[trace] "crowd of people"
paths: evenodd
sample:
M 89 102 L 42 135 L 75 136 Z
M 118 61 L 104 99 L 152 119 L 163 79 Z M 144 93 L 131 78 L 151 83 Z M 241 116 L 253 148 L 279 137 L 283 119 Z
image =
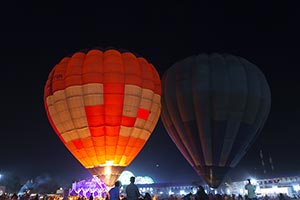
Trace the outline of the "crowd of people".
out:
M 183 197 L 171 195 L 167 197 L 163 197 L 158 195 L 151 196 L 148 192 L 142 195 L 139 190 L 138 186 L 135 183 L 135 177 L 130 177 L 130 184 L 126 186 L 125 191 L 125 195 L 120 194 L 120 189 L 122 185 L 120 181 L 116 181 L 113 187 L 107 192 L 106 200 L 283 200 L 298 199 L 296 198 L 291 198 L 286 195 L 280 193 L 278 196 L 274 197 L 265 196 L 263 197 L 257 197 L 256 192 L 256 186 L 252 184 L 250 179 L 247 178 L 248 182 L 245 186 L 245 190 L 247 191 L 247 195 L 244 196 L 240 195 L 214 194 L 211 193 L 207 194 L 202 186 L 198 186 L 198 189 L 196 194 L 189 193 Z M 19 196 L 15 193 L 10 195 L 4 193 L 0 195 L 0 200 L 41 200 L 37 193 L 35 196 Z M 99 198 L 94 198 L 92 194 L 88 197 L 80 197 L 75 200 L 100 200 Z M 45 196 L 42 200 L 61 200 L 58 196 Z M 66 198 L 62 200 L 67 200 Z

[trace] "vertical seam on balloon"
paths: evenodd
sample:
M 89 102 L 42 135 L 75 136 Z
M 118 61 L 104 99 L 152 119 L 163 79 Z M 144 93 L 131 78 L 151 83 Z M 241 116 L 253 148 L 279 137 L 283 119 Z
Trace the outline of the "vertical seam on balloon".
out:
M 198 107 L 193 108 L 198 111 L 199 111 L 198 114 L 195 114 L 196 121 L 197 127 L 199 146 L 199 154 L 202 159 L 200 157 L 200 165 L 204 166 L 206 162 L 207 155 L 210 150 L 209 151 L 208 145 L 204 145 L 206 144 L 206 137 L 205 137 L 207 132 L 204 130 L 206 130 L 205 125 L 207 123 L 204 123 L 205 117 L 203 117 L 205 114 L 204 110 L 200 110 L 202 111 L 200 112 Z M 202 68 L 201 70 L 205 69 L 202 65 L 206 66 L 207 75 L 209 72 L 209 68 L 208 63 L 205 63 L 208 59 L 206 54 L 201 54 L 195 57 L 195 68 L 197 67 Z M 197 105 L 200 107 L 209 111 L 209 107 L 210 103 L 209 101 L 205 102 L 208 103 L 207 107 L 205 106 L 200 106 L 202 105 L 205 98 L 209 98 L 209 93 L 206 92 L 206 95 L 205 92 L 200 97 L 200 90 L 198 96 L 201 105 Z M 209 89 L 209 83 L 210 79 L 211 78 L 207 77 L 207 83 Z M 198 124 L 202 124 L 202 129 L 199 128 Z M 206 119 L 206 120 L 210 125 L 210 119 Z M 200 82 L 196 84 L 201 84 L 201 82 Z M 201 61 L 200 59 L 202 58 L 202 62 L 199 61 Z M 193 75 L 195 75 L 194 72 Z M 204 87 L 202 86 L 201 86 L 199 87 Z
M 127 139 L 126 143 L 127 142 L 123 151 L 123 156 L 126 156 L 126 160 L 124 164 L 126 165 L 127 162 L 128 164 L 128 160 L 130 153 L 129 153 L 125 155 L 126 149 L 127 151 L 129 141 L 131 137 L 131 135 L 134 129 L 134 126 L 133 126 L 129 129 L 130 131 L 128 137 L 127 135 Z M 124 86 L 124 90 L 126 89 L 126 77 L 125 79 Z M 125 90 L 124 93 L 124 100 L 122 101 L 125 101 L 125 97 L 126 95 Z M 123 59 L 123 55 L 122 53 L 122 57 Z M 122 110 L 122 114 L 123 116 L 123 112 Z M 134 58 L 136 59 L 135 55 Z M 123 126 L 122 124 L 121 126 Z M 137 63 L 137 60 L 136 61 Z M 121 129 L 120 130 L 121 132 Z
M 189 148 L 186 148 L 190 142 L 189 140 L 188 133 L 184 124 L 184 123 L 178 123 L 181 124 L 176 126 L 177 122 L 173 123 L 175 128 L 176 128 L 176 136 L 181 142 L 182 140 L 181 144 L 184 149 L 185 154 L 188 158 L 188 159 L 192 166 L 195 166 L 194 157 L 192 156 L 195 156 Z M 176 109 L 180 122 L 183 122 L 182 114 L 180 111 L 179 94 L 177 91 L 179 90 L 176 83 L 177 83 L 177 75 L 181 74 L 178 72 L 181 67 L 181 65 L 176 65 L 176 63 L 175 63 L 174 67 L 174 72 L 175 84 L 174 82 L 175 87 L 175 91 L 176 99 L 175 97 L 176 103 Z M 191 58 L 187 58 L 182 61 L 181 62 L 182 65 L 186 64 L 187 60 Z M 178 134 L 178 132 L 181 133 L 183 134 Z M 171 88 L 173 86 L 172 84 Z M 186 66 L 189 67 L 191 66 Z
M 103 128 L 104 134 L 104 153 L 105 151 L 104 156 L 104 160 L 106 163 L 107 158 L 107 154 L 106 141 L 107 138 L 106 133 L 106 116 L 105 101 L 105 97 L 106 93 L 105 88 L 105 82 L 103 77 L 103 103 L 104 109 L 103 108 L 104 124 L 104 130 Z M 103 76 L 104 77 L 106 65 L 105 63 L 105 59 L 106 53 L 108 51 L 103 51 L 103 58 L 102 56 L 103 62 L 103 72 L 102 70 Z
M 119 131 L 117 139 L 117 142 L 115 146 L 115 149 L 114 156 L 115 154 L 114 161 L 118 155 L 116 155 L 117 149 L 119 143 L 120 137 L 121 127 L 123 112 L 124 105 L 125 95 L 125 81 L 126 76 L 125 71 L 126 73 L 125 68 L 125 66 L 123 58 L 123 53 L 120 52 L 120 57 L 121 57 L 123 72 L 122 70 L 124 82 L 123 83 L 123 98 L 121 111 L 122 111 L 120 118 L 121 118 L 120 121 L 121 121 L 119 127 Z M 119 158 L 118 163 L 115 163 L 119 165 L 122 159 L 123 158 Z
M 245 80 L 247 92 L 246 93 L 245 104 L 245 108 L 241 118 L 241 122 L 242 122 L 244 118 L 247 111 L 246 109 L 249 102 L 248 103 L 249 97 L 248 99 L 249 93 L 249 74 L 247 72 L 246 66 L 244 64 L 240 58 L 241 57 L 237 57 L 239 63 L 243 69 L 244 73 L 245 71 L 245 76 L 246 80 Z M 238 149 L 236 151 L 235 149 L 236 143 L 237 141 L 235 140 L 232 146 L 232 148 L 228 159 L 229 159 L 226 164 L 227 164 L 231 167 L 235 167 L 238 161 L 236 161 L 236 160 L 238 156 L 238 152 L 241 154 L 243 153 L 241 151 L 240 153 Z M 240 133 L 240 128 L 242 127 L 239 127 L 238 132 L 236 137 L 238 137 Z M 235 150 L 235 152 L 234 154 L 232 151 Z M 228 163 L 229 162 L 231 163 Z
M 143 75 L 142 82 L 142 93 L 143 95 L 143 90 L 146 89 L 143 87 L 144 81 L 145 80 L 147 79 L 144 77 L 144 73 L 146 70 L 146 74 L 151 74 L 152 77 L 152 73 L 148 62 L 145 59 L 145 62 L 146 66 L 143 66 L 139 63 L 142 69 L 142 77 Z M 142 94 L 140 100 L 138 110 L 138 112 L 136 117 L 138 117 L 138 115 L 140 111 L 140 109 L 142 105 L 143 100 L 143 96 Z M 136 139 L 136 140 L 140 139 L 141 134 L 143 134 L 141 130 L 139 134 Z M 147 120 L 145 120 L 145 124 L 144 122 L 143 127 L 140 128 L 143 129 L 144 129 L 145 125 L 146 127 Z M 152 78 L 150 77 L 149 77 L 148 81 Z M 148 89 L 150 90 L 150 88 L 146 88 Z
M 85 111 L 85 115 L 88 125 L 88 127 L 87 127 L 90 133 L 90 136 L 89 136 L 93 145 L 93 150 L 94 150 L 97 163 L 98 166 L 100 162 L 98 159 L 98 155 L 97 152 L 95 148 L 96 147 L 95 143 L 93 139 L 93 137 L 91 133 L 91 129 L 90 129 L 88 120 L 87 116 L 86 109 L 83 110 Z M 85 62 L 86 62 L 88 56 L 90 56 L 89 53 L 91 51 L 88 51 L 85 55 L 85 60 L 84 58 L 83 64 L 81 70 L 81 74 L 83 78 L 83 73 L 84 69 L 86 66 Z M 83 93 L 82 97 L 84 104 L 84 108 L 86 107 L 85 95 L 84 90 Z M 82 89 L 83 91 L 83 86 L 85 85 L 82 85 Z M 88 83 L 90 82 L 86 83 L 86 84 L 90 84 Z M 95 167 L 94 163 L 93 166 L 94 167 Z
M 152 110 L 154 106 L 154 103 L 153 103 L 156 92 L 156 78 L 155 71 L 156 71 L 153 65 L 147 62 L 148 68 L 151 74 L 151 78 L 150 76 L 152 82 L 153 82 L 154 87 L 152 91 L 152 93 L 151 104 L 149 108 L 149 112 L 146 121 L 145 119 L 145 123 L 144 127 L 145 126 L 149 123 L 153 123 L 149 121 L 149 118 L 152 113 Z M 150 134 L 148 138 L 151 136 L 151 132 L 153 132 L 149 130 Z
M 208 125 L 210 129 L 210 133 L 211 133 L 213 129 L 212 124 L 212 117 L 213 103 L 211 103 L 213 98 L 212 92 L 210 92 L 212 91 L 208 92 L 208 99 L 209 105 L 208 114 L 209 118 L 208 121 L 209 125 Z M 213 80 L 212 73 L 213 75 L 212 71 L 211 62 L 210 63 L 211 59 L 210 60 L 211 55 L 207 55 L 208 68 L 209 78 L 208 85 L 209 83 L 209 88 L 212 88 L 212 78 Z M 209 159 L 211 164 L 213 164 L 213 146 L 213 141 L 212 136 L 211 134 L 207 134 L 210 136 L 210 148 L 208 149 L 210 152 Z M 206 166 L 206 163 L 205 164 Z
M 222 159 L 224 155 L 223 150 L 225 143 L 225 141 L 228 131 L 231 128 L 228 126 L 231 118 L 230 105 L 230 103 L 233 98 L 232 88 L 233 88 L 232 84 L 231 71 L 232 71 L 231 67 L 232 67 L 228 61 L 227 56 L 224 54 L 219 55 L 221 56 L 224 63 L 224 67 L 223 65 L 225 71 L 224 76 L 225 76 L 225 80 L 227 83 L 227 92 L 225 89 L 224 97 L 225 95 L 227 96 L 227 100 L 226 111 L 225 124 L 226 126 L 223 133 L 224 134 L 221 143 L 222 147 L 218 150 L 220 150 L 217 155 L 218 155 L 217 166 L 220 166 Z M 225 157 L 224 159 L 226 160 Z
M 196 166 L 195 160 L 199 160 L 200 163 L 200 158 L 196 158 L 199 156 L 198 155 L 193 153 L 198 152 L 198 149 L 194 141 L 193 140 L 193 134 L 190 129 L 191 127 L 186 128 L 188 127 L 185 126 L 189 126 L 189 122 L 187 123 L 183 123 L 185 124 L 184 127 L 186 134 L 186 135 L 188 142 L 189 143 L 191 144 L 191 148 L 190 153 L 193 158 L 192 159 L 193 165 Z M 189 74 L 188 74 L 191 86 L 190 84 L 189 87 L 191 87 L 188 96 L 192 96 L 191 101 L 190 103 L 193 105 L 193 109 L 195 104 L 194 101 L 193 84 L 193 73 L 192 75 L 193 69 L 193 65 L 195 61 L 194 57 L 191 57 L 186 60 L 187 62 L 188 63 L 186 67 Z M 192 113 L 196 121 L 196 117 L 195 112 Z M 185 97 L 184 97 L 182 98 L 187 98 Z M 194 109 L 192 110 L 194 111 Z
M 90 136 L 89 136 L 91 141 L 93 145 L 92 146 L 93 151 L 94 151 L 96 163 L 93 163 L 93 167 L 97 166 L 98 164 L 99 166 L 100 161 L 98 159 L 97 150 L 96 152 L 95 146 L 96 146 L 92 137 L 90 128 L 89 127 L 89 125 L 88 126 L 88 127 L 87 127 L 90 134 Z M 91 51 L 87 51 L 84 56 L 81 68 L 81 73 L 80 71 L 81 77 L 81 82 L 83 82 L 83 72 L 86 66 L 86 62 L 88 55 L 88 53 Z M 84 110 L 87 123 L 89 124 L 88 119 L 87 116 L 86 110 L 85 108 L 86 106 L 84 90 L 83 89 L 84 85 L 81 85 L 82 93 L 83 95 L 81 97 L 84 104 Z
M 79 140 L 83 146 L 83 144 L 82 139 L 80 137 L 77 131 L 77 127 L 76 129 L 74 122 L 73 121 L 74 118 L 72 116 L 69 103 L 69 97 L 65 99 L 67 100 L 66 101 L 69 115 L 70 115 L 71 121 L 73 125 L 75 132 L 76 130 L 77 139 L 75 140 Z M 74 67 L 73 66 L 69 66 L 71 62 L 72 59 L 74 59 L 74 53 L 73 55 L 66 66 L 66 68 L 70 67 Z M 78 149 L 78 151 L 84 151 L 87 155 L 87 153 L 84 147 L 80 148 L 82 149 Z M 64 93 L 66 97 L 67 97 L 66 92 L 67 87 L 64 87 Z M 68 88 L 71 87 L 76 86 L 74 85 L 69 85 Z M 86 164 L 86 158 L 82 159 L 85 161 Z M 80 78 L 81 79 L 82 79 L 81 75 Z M 65 80 L 64 78 L 64 82 L 65 84 Z M 82 68 L 82 67 L 83 66 L 79 67 Z M 66 69 L 65 72 L 66 74 Z M 72 142 L 74 141 L 73 139 Z M 81 85 L 80 87 L 82 87 Z M 65 77 L 66 79 L 66 76 Z
M 49 90 L 50 90 L 48 94 L 47 95 L 49 96 L 45 96 L 44 94 L 44 106 L 46 109 L 46 113 L 50 122 L 51 126 L 53 127 L 55 131 L 58 136 L 63 142 L 65 144 L 66 142 L 61 135 L 58 130 L 57 127 L 53 121 L 52 116 L 51 117 L 50 112 L 48 108 L 47 99 L 48 97 L 53 96 L 53 84 L 52 86 L 55 71 L 55 67 L 53 70 L 51 70 L 48 80 L 49 80 L 48 86 L 49 84 Z M 52 106 L 54 107 L 53 104 Z
M 225 160 L 225 166 L 231 166 L 230 164 L 232 160 L 232 152 L 235 142 L 235 140 L 239 133 L 240 126 L 242 119 L 242 115 L 239 121 L 240 122 L 234 122 L 239 124 L 239 125 L 235 132 L 234 138 L 231 144 L 231 146 L 228 153 L 227 158 Z M 243 75 L 244 79 L 244 81 L 242 81 L 242 83 L 244 86 L 244 88 L 247 88 L 247 74 L 243 66 L 236 57 L 230 56 L 232 55 L 227 55 L 226 60 L 227 62 L 230 58 L 227 57 L 233 57 L 231 58 L 237 61 L 236 65 L 237 64 L 239 64 L 239 65 L 235 67 L 237 67 L 243 71 L 237 76 L 239 76 Z M 244 109 L 242 109 L 243 111 L 245 110 L 247 98 L 244 98 L 244 101 L 240 103 L 242 104 Z M 243 96 L 247 96 L 247 92 L 246 94 Z M 233 64 L 236 64 L 234 62 L 233 61 Z M 230 68 L 230 64 L 229 62 L 229 66 Z M 228 80 L 232 80 L 231 78 Z M 239 84 L 241 83 L 237 83 L 235 84 Z M 232 96 L 231 99 L 233 99 Z M 240 101 L 242 100 L 241 98 Z M 233 85 L 232 83 L 231 85 Z M 243 93 L 242 91 L 241 93 Z
M 143 91 L 143 79 L 144 81 L 143 74 L 142 65 L 141 65 L 139 60 L 134 54 L 134 58 L 135 60 L 136 58 L 137 66 L 141 72 L 141 77 L 139 77 L 142 81 L 141 80 L 141 85 L 138 87 L 141 87 L 141 94 Z M 133 138 L 132 135 L 133 132 L 136 128 L 135 123 L 137 122 L 135 121 L 134 125 L 135 126 L 131 127 L 129 137 L 127 141 L 127 143 L 126 147 L 127 149 L 127 147 L 129 143 L 130 139 L 134 139 L 135 143 L 137 140 L 137 138 Z M 131 149 L 132 150 L 128 151 L 128 155 L 127 155 L 128 157 L 126 162 L 127 164 L 128 160 L 131 160 L 132 156 L 131 156 L 134 151 L 134 148 L 132 147 L 128 147 L 131 148 Z M 139 108 L 141 104 L 142 94 L 139 98 L 138 108 Z M 135 117 L 137 120 L 137 115 Z M 125 150 L 126 152 L 126 148 Z
M 66 105 L 68 112 L 68 116 L 69 114 L 70 119 L 72 119 L 70 112 L 69 104 L 68 103 L 68 99 L 66 93 L 66 89 L 67 89 L 66 85 L 66 81 L 65 81 L 67 77 L 66 76 L 67 69 L 70 63 L 71 59 L 71 57 L 67 62 L 66 66 L 65 64 L 64 67 L 63 73 L 64 72 L 63 76 L 64 78 L 62 82 L 63 82 L 64 86 L 63 85 L 63 90 L 61 91 L 63 91 L 66 103 L 67 107 Z M 72 120 L 71 121 L 72 123 L 74 127 L 75 127 Z M 69 142 L 73 143 L 73 140 L 69 141 Z M 78 151 L 77 148 L 76 151 Z
M 196 155 L 200 155 L 199 158 L 199 163 L 200 164 L 194 166 L 197 168 L 198 165 L 201 166 L 202 165 L 205 163 L 205 160 L 203 151 L 201 143 L 201 137 L 200 135 L 203 130 L 202 128 L 200 133 L 200 122 L 199 124 L 201 117 L 202 113 L 198 112 L 197 107 L 199 102 L 195 102 L 195 97 L 198 101 L 200 96 L 200 91 L 193 91 L 194 90 L 196 89 L 192 88 L 193 110 L 194 110 L 195 121 L 194 123 L 196 126 L 196 133 L 194 133 L 196 137 L 197 141 L 196 143 L 200 142 L 198 143 L 201 145 L 196 146 Z M 191 87 L 193 87 L 198 77 L 196 76 L 199 74 L 195 74 L 196 68 L 201 67 L 197 65 L 198 63 L 198 56 L 194 56 L 191 68 L 191 79 L 192 83 Z M 194 80 L 195 78 L 196 80 Z M 198 84 L 197 82 L 196 84 Z
M 242 117 L 242 121 L 245 123 L 244 119 L 245 115 L 248 111 L 246 108 L 249 103 L 249 97 L 250 85 L 249 85 L 250 83 L 256 80 L 252 80 L 250 78 L 249 75 L 249 70 L 251 71 L 246 65 L 241 58 L 242 57 L 238 57 L 238 59 L 241 65 L 246 73 L 247 92 L 247 97 L 246 99 L 244 112 Z M 246 148 L 242 146 L 244 145 L 242 144 L 240 148 L 242 149 L 237 148 L 236 152 L 233 154 L 236 155 L 232 157 L 231 167 L 235 167 L 241 158 L 244 156 Z M 237 134 L 242 134 L 239 129 L 239 133 Z M 246 145 L 249 146 L 251 145 Z
M 253 70 L 257 77 L 258 77 L 257 81 L 259 82 L 260 87 L 260 96 L 259 100 L 260 100 L 258 109 L 256 115 L 256 116 L 260 114 L 260 113 L 264 111 L 263 108 L 263 98 L 264 94 L 263 89 L 263 82 L 262 84 L 263 79 L 261 75 L 261 73 L 256 66 L 249 62 L 250 65 L 253 65 Z M 250 140 L 251 141 L 246 147 L 244 151 L 246 152 L 252 145 L 257 137 L 258 137 L 260 132 L 261 132 L 263 126 L 262 126 L 264 123 L 262 119 L 264 118 L 262 117 L 261 116 L 260 120 L 259 122 L 258 119 L 258 117 L 255 117 L 255 122 L 253 123 L 258 125 L 257 126 L 255 133 Z M 257 120 L 258 122 L 257 124 Z
M 80 68 L 80 80 L 82 84 L 82 78 L 83 78 L 82 75 L 84 64 L 85 59 L 86 57 L 86 53 L 84 53 L 84 58 L 83 56 Z M 83 85 L 81 84 L 80 86 L 81 92 L 82 94 L 83 92 Z M 78 133 L 78 136 L 82 144 L 83 145 L 84 141 L 83 143 L 82 137 L 81 139 Z M 88 155 L 87 152 L 86 148 L 83 146 L 83 150 L 84 150 L 87 155 Z M 93 163 L 91 163 L 94 167 L 95 165 L 95 164 L 93 160 L 91 160 L 89 161 Z M 82 101 L 84 101 L 83 96 L 81 96 Z M 84 109 L 84 113 L 85 111 L 84 106 L 82 109 Z M 86 115 L 85 116 L 86 118 Z M 77 131 L 77 128 L 76 129 Z M 94 150 L 94 147 L 93 148 Z

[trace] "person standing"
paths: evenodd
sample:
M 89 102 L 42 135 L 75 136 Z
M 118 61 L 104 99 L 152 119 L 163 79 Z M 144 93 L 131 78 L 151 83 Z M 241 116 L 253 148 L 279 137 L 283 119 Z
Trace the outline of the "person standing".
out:
M 150 194 L 151 193 L 146 192 L 143 199 L 146 200 L 152 200 L 152 198 Z
M 130 179 L 130 183 L 126 188 L 126 190 L 127 200 L 138 200 L 141 195 L 137 186 L 138 185 L 133 184 L 135 183 L 135 177 L 132 176 Z
M 247 189 L 248 199 L 252 200 L 256 200 L 257 198 L 255 193 L 256 187 L 256 186 L 251 184 L 251 180 L 250 179 L 246 179 L 248 180 L 248 182 L 245 186 L 246 191 Z
M 209 198 L 204 189 L 200 184 L 198 187 L 198 188 L 195 199 L 198 200 L 209 200 Z
M 89 199 L 89 200 L 93 200 L 94 198 L 93 197 L 93 193 L 91 193 Z
M 120 200 L 120 189 L 121 183 L 120 181 L 116 181 L 115 184 L 115 186 L 109 190 L 109 199 L 112 200 Z

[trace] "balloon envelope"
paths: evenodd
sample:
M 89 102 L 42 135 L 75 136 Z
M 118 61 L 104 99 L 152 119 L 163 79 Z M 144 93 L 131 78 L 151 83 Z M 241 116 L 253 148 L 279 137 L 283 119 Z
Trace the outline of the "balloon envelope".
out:
M 86 52 L 76 52 L 70 57 L 65 57 L 53 68 L 48 77 L 44 91 L 44 102 L 49 121 L 62 142 L 74 156 L 91 174 L 96 175 L 104 181 L 108 186 L 112 186 L 126 166 L 130 164 L 142 148 L 150 136 L 160 116 L 161 105 L 160 101 L 161 95 L 161 83 L 160 78 L 154 66 L 145 59 L 141 57 L 137 57 L 133 54 L 129 52 L 121 52 L 115 49 L 111 49 L 104 51 L 97 49 L 93 49 Z
M 169 135 L 186 159 L 199 175 L 212 187 L 218 187 L 226 174 L 230 168 L 235 167 L 240 160 L 245 154 L 261 130 L 267 118 L 270 108 L 271 100 L 269 87 L 265 78 L 261 71 L 253 64 L 243 58 L 231 55 L 211 54 L 212 55 L 202 54 L 190 57 L 176 63 L 167 70 L 163 76 L 162 81 L 163 94 L 162 101 L 162 110 L 161 119 Z

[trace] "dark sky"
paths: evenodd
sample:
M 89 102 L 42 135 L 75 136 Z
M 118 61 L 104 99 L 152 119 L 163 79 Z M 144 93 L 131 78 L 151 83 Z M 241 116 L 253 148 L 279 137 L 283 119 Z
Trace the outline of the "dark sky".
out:
M 0 172 L 11 171 L 25 179 L 47 174 L 65 181 L 77 180 L 87 177 L 88 173 L 62 144 L 52 129 L 46 116 L 43 103 L 43 90 L 48 74 L 54 65 L 63 57 L 81 49 L 99 46 L 105 47 L 110 46 L 127 49 L 143 56 L 155 66 L 161 75 L 175 62 L 192 55 L 211 52 L 228 53 L 243 57 L 254 63 L 263 71 L 270 85 L 272 96 L 272 107 L 269 117 L 261 134 L 247 154 L 230 174 L 233 178 L 262 174 L 258 150 L 262 149 L 265 156 L 272 156 L 275 170 L 271 171 L 266 160 L 267 176 L 299 175 L 300 162 L 297 156 L 300 151 L 299 130 L 300 95 L 299 78 L 299 18 L 296 12 L 296 6 L 283 1 L 279 3 L 269 0 L 265 1 L 230 1 L 222 2 L 212 1 L 194 4 L 190 1 L 174 1 L 170 4 L 156 4 L 152 1 L 146 3 L 142 1 L 129 3 L 128 1 L 107 3 L 111 1 L 94 3 L 85 1 L 76 2 L 72 1 L 57 3 L 50 1 L 9 1 L 1 5 L 0 22 L 1 26 L 0 39 L 1 52 L 0 56 L 1 74 L 1 124 L 0 128 L 1 140 L 0 149 L 1 155 Z M 200 180 L 173 143 L 159 120 L 157 127 L 141 152 L 127 169 L 132 171 L 137 175 L 149 175 L 159 182 Z

